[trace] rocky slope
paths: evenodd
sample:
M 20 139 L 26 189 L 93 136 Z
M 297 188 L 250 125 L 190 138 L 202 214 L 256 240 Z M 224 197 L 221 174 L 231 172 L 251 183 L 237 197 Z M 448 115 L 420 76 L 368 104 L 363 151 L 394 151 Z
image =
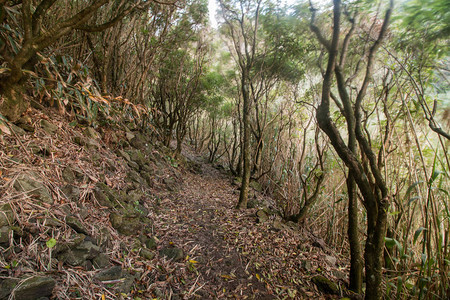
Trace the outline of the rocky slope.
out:
M 346 266 L 319 239 L 292 224 L 285 224 L 269 207 L 270 199 L 264 199 L 257 191 L 253 191 L 253 208 L 246 211 L 237 211 L 233 209 L 238 193 L 237 186 L 232 184 L 233 180 L 204 162 L 196 153 L 186 152 L 184 158 L 177 160 L 172 159 L 169 149 L 159 146 L 148 129 L 140 129 L 134 124 L 111 124 L 95 128 L 71 122 L 52 111 L 33 110 L 19 126 L 9 124 L 10 134 L 0 135 L 0 299 L 126 299 L 221 299 L 334 298 L 344 295 L 345 275 L 340 266 Z

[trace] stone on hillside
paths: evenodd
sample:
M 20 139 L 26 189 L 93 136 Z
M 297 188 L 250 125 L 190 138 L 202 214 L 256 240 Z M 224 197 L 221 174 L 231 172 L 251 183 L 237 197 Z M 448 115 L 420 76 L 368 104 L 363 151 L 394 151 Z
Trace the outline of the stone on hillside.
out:
M 89 233 L 85 226 L 75 217 L 73 216 L 68 216 L 67 215 L 66 220 L 67 225 L 68 225 L 78 233 L 80 233 L 88 235 Z
M 0 246 L 5 247 L 5 248 L 9 247 L 10 241 L 9 237 L 12 230 L 9 226 L 4 226 L 0 228 Z
M 110 220 L 113 227 L 114 228 L 120 233 L 127 236 L 134 235 L 138 234 L 142 232 L 144 228 L 144 224 L 141 221 L 139 216 L 123 216 L 119 214 L 113 212 L 110 216 Z
M 55 125 L 44 119 L 42 119 L 40 123 L 41 123 L 41 127 L 47 134 L 52 135 L 58 130 L 58 126 Z
M 131 140 L 135 138 L 135 136 L 132 132 L 128 131 L 127 133 L 126 131 L 126 139 L 129 141 L 127 142 L 131 142 Z
M 325 277 L 321 275 L 317 275 L 312 278 L 312 282 L 317 286 L 319 290 L 325 293 L 330 294 L 339 295 L 339 289 L 338 285 Z
M 83 134 L 87 137 L 94 139 L 98 139 L 100 136 L 98 132 L 96 131 L 91 127 L 87 127 L 83 132 Z
M 129 294 L 131 291 L 134 283 L 134 279 L 136 279 L 131 275 L 127 273 L 127 274 L 124 275 L 124 277 L 123 281 L 120 282 L 115 289 L 116 289 L 118 293 L 123 294 Z
M 54 248 L 54 253 L 59 254 L 61 253 L 75 248 L 83 242 L 86 238 L 87 237 L 83 234 L 76 234 L 74 238 L 72 240 L 66 241 L 58 241 L 58 242 Z
M 145 245 L 146 248 L 151 249 L 153 250 L 157 248 L 157 242 L 155 238 L 153 237 L 149 238 L 146 236 L 140 236 L 139 239 L 141 243 Z
M 146 164 L 146 160 L 145 157 L 140 150 L 134 150 L 129 152 L 130 156 L 130 159 L 139 165 L 140 168 L 144 168 L 142 167 Z
M 284 225 L 283 224 L 280 220 L 275 219 L 272 224 L 272 226 L 275 230 L 280 231 L 278 230 L 282 230 L 284 229 Z
M 113 208 L 118 205 L 120 201 L 118 192 L 101 182 L 98 182 L 94 190 L 94 195 L 98 202 L 103 206 L 105 206 L 109 208 Z
M 324 258 L 328 265 L 334 267 L 336 265 L 337 261 L 336 257 L 335 257 L 328 255 L 326 256 L 324 257 L 326 258 Z
M 137 136 L 130 140 L 130 142 L 131 146 L 137 149 L 141 149 L 147 146 L 146 145 L 146 144 L 144 140 L 143 140 L 138 136 Z
M 95 280 L 103 281 L 107 281 L 120 279 L 122 276 L 122 268 L 119 266 L 113 266 L 113 267 L 103 270 L 93 276 Z
M 101 147 L 100 145 L 95 139 L 91 138 L 86 138 L 83 146 L 91 150 L 96 150 L 100 148 Z
M 128 201 L 126 202 L 130 202 L 134 203 L 138 202 L 142 199 L 143 195 L 143 193 L 139 190 L 135 189 L 137 190 L 131 190 L 127 193 Z
M 74 185 L 68 184 L 61 189 L 61 190 L 63 193 L 67 198 L 68 199 L 75 202 L 78 202 L 81 196 L 81 192 L 79 187 Z
M 257 219 L 258 217 L 258 223 L 263 223 L 267 221 L 268 221 L 269 217 L 267 213 L 263 210 L 261 209 L 256 212 Z
M 7 203 L 3 205 L 0 210 L 0 227 L 5 226 L 12 225 L 14 222 L 14 214 L 11 205 L 8 203 Z
M 174 247 L 170 247 L 168 248 L 164 248 L 159 251 L 159 253 L 160 255 L 165 257 L 174 261 L 178 261 L 183 259 L 184 257 L 184 253 L 182 249 Z
M 45 203 L 52 204 L 53 200 L 47 189 L 43 184 L 30 176 L 22 175 L 14 182 L 14 187 L 17 191 L 26 193 L 30 196 L 32 196 Z
M 64 169 L 62 172 L 62 176 L 65 181 L 69 183 L 74 183 L 76 180 L 76 176 L 74 170 L 69 166 L 65 168 Z
M 0 300 L 8 299 L 8 297 L 11 293 L 15 287 L 16 287 L 20 280 L 15 278 L 8 278 L 4 279 L 0 279 Z
M 262 187 L 260 183 L 256 181 L 252 180 L 251 182 L 250 180 L 249 186 L 255 190 L 259 192 L 262 192 Z
M 56 282 L 53 278 L 49 277 L 39 276 L 35 276 L 30 278 L 26 279 L 21 283 L 19 285 L 14 292 L 15 299 L 26 300 L 33 300 L 39 297 L 50 297 L 56 284 Z
M 34 143 L 30 143 L 28 147 L 32 152 L 33 154 L 38 155 L 43 157 L 47 157 L 51 155 L 51 151 L 48 145 L 38 145 Z
M 100 253 L 100 248 L 91 241 L 86 239 L 76 247 L 68 250 L 58 255 L 58 259 L 69 265 L 74 266 L 80 266 L 84 264 L 87 260 L 91 260 L 97 257 Z
M 101 252 L 98 256 L 93 259 L 93 266 L 98 269 L 102 269 L 108 266 L 110 262 L 109 263 L 109 258 L 106 254 L 102 253 Z
M 55 227 L 59 227 L 63 226 L 64 223 L 59 220 L 55 218 L 51 218 L 47 217 L 46 219 L 45 217 L 44 225 L 46 226 Z
M 26 134 L 25 130 L 24 130 L 21 128 L 13 124 L 9 124 L 10 127 L 14 134 L 19 135 L 17 136 L 22 136 Z
M 314 268 L 310 260 L 303 260 L 301 263 L 302 268 L 309 272 L 311 272 L 315 269 Z
M 28 116 L 23 116 L 25 117 L 21 117 L 15 124 L 26 131 L 31 133 L 35 132 L 35 129 L 33 125 L 30 117 Z
M 81 136 L 76 136 L 74 137 L 73 138 L 73 142 L 81 146 L 83 146 L 91 150 L 95 150 L 100 148 L 100 144 L 94 139 L 92 138 L 88 138 Z
M 136 171 L 130 170 L 127 175 L 127 179 L 140 185 L 143 185 L 145 182 L 141 176 Z
M 140 256 L 148 260 L 152 260 L 155 256 L 155 253 L 154 252 L 144 248 L 143 247 L 140 251 Z

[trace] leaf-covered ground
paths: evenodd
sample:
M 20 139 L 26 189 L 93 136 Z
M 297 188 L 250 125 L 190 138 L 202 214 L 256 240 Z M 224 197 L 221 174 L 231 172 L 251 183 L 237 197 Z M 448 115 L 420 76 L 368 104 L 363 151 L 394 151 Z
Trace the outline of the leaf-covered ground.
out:
M 344 295 L 347 262 L 327 248 L 323 241 L 311 233 L 312 229 L 299 228 L 296 224 L 286 223 L 275 213 L 270 200 L 257 192 L 252 191 L 252 202 L 257 204 L 255 208 L 239 211 L 234 208 L 240 193 L 232 178 L 221 169 L 215 168 L 187 146 L 179 163 L 171 158 L 168 149 L 142 142 L 133 146 L 126 142 L 132 132 L 126 127 L 98 127 L 88 139 L 89 143 L 78 143 L 75 138 L 90 133 L 85 125 L 69 126 L 70 121 L 51 111 L 32 110 L 25 132 L 15 128 L 10 135 L 0 136 L 0 201 L 3 238 L 0 247 L 0 286 L 13 282 L 19 286 L 31 276 L 44 276 L 55 279 L 53 299 L 309 299 L 339 298 Z M 151 228 L 126 235 L 119 233 L 113 225 L 111 215 L 123 211 L 120 207 L 108 208 L 100 203 L 94 191 L 100 182 L 118 193 L 123 191 L 128 205 L 134 206 L 150 220 Z M 62 245 L 68 245 L 80 237 L 80 230 L 68 218 L 77 219 L 88 242 L 96 243 L 107 259 L 105 267 L 98 268 L 93 264 L 70 265 L 56 256 L 56 249 Z M 148 161 L 142 162 L 149 174 L 147 187 L 128 182 L 137 164 L 126 160 L 123 151 L 135 152 L 140 150 Z M 45 202 L 35 189 L 28 192 L 17 191 L 17 183 L 24 176 L 32 176 L 44 186 L 52 200 Z M 310 279 L 320 274 L 337 283 L 338 291 L 333 295 L 320 291 Z M 122 270 L 117 279 L 101 281 L 95 276 L 112 266 Z M 182 255 L 175 261 L 162 254 L 169 249 L 182 250 Z M 266 221 L 259 223 L 255 213 L 264 207 L 268 213 Z M 63 174 L 69 166 L 76 171 L 76 180 L 69 179 Z M 149 247 L 141 245 L 143 239 L 155 238 L 156 245 Z M 44 122 L 51 122 L 54 126 L 44 131 Z M 142 196 L 139 201 L 131 200 L 137 192 Z M 9 297 L 9 293 L 0 294 L 0 299 Z
M 278 217 L 270 216 L 268 222 L 258 223 L 256 216 L 257 208 L 240 211 L 234 209 L 239 194 L 238 187 L 232 184 L 230 178 L 209 164 L 203 163 L 201 158 L 193 153 L 186 152 L 186 156 L 201 166 L 197 172 L 185 172 L 180 190 L 175 193 L 170 193 L 162 200 L 160 211 L 152 216 L 155 221 L 155 231 L 161 242 L 183 248 L 187 253 L 185 262 L 169 275 L 170 280 L 161 281 L 160 285 L 170 285 L 173 289 L 187 291 L 186 297 L 196 295 L 200 298 L 269 299 L 295 298 L 316 299 L 324 297 L 310 281 L 311 276 L 320 273 L 336 281 L 336 276 L 343 278 L 346 274 L 340 270 L 338 262 L 334 263 L 333 256 L 327 254 L 327 249 L 320 249 L 321 240 L 292 224 L 284 224 Z M 260 203 L 268 202 L 261 199 Z

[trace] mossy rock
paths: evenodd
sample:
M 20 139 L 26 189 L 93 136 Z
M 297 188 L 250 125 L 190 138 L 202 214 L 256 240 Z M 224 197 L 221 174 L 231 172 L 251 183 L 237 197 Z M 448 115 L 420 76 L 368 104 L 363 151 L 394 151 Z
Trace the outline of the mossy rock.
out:
M 33 300 L 37 298 L 36 296 L 43 297 L 50 297 L 56 284 L 56 280 L 50 277 L 39 276 L 35 276 L 27 279 L 20 283 L 14 292 L 15 299 L 28 300 Z
M 339 289 L 338 285 L 327 278 L 321 275 L 316 275 L 311 279 L 313 283 L 317 286 L 319 290 L 323 292 L 328 294 L 339 295 L 340 290 Z
M 59 127 L 55 125 L 44 119 L 42 119 L 40 123 L 41 127 L 47 134 L 52 135 L 57 132 L 58 128 Z
M 14 187 L 17 191 L 25 193 L 45 203 L 53 204 L 53 199 L 44 184 L 36 179 L 34 177 L 32 174 L 26 174 L 28 175 L 22 174 L 14 183 Z
M 179 261 L 183 259 L 184 257 L 184 252 L 182 249 L 174 247 L 167 247 L 169 248 L 164 248 L 159 251 L 159 253 L 160 255 L 165 257 L 174 261 Z
M 9 203 L 5 203 L 7 204 L 2 205 L 0 209 L 0 227 L 13 225 L 13 224 L 15 220 L 13 210 L 10 204 Z
M 8 299 L 8 297 L 20 281 L 19 279 L 15 278 L 6 278 L 4 279 L 0 279 L 0 298 L 1 300 Z

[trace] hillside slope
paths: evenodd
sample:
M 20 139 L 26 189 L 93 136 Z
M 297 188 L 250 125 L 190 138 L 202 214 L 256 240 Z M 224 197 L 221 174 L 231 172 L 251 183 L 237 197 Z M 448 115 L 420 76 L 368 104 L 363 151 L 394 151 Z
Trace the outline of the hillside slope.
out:
M 8 124 L 11 134 L 0 135 L 0 265 L 0 300 L 13 296 L 17 299 L 75 299 L 274 299 L 291 298 L 302 299 L 335 298 L 345 295 L 345 262 L 340 261 L 321 240 L 293 224 L 285 224 L 270 208 L 270 200 L 253 190 L 254 208 L 242 211 L 233 210 L 239 189 L 230 177 L 206 163 L 199 155 L 188 149 L 180 160 L 174 160 L 169 149 L 160 146 L 154 141 L 151 130 L 140 130 L 134 123 L 94 128 L 80 125 L 60 116 L 53 111 L 32 110 L 27 121 L 17 126 Z M 327 283 L 325 276 L 338 284 Z

